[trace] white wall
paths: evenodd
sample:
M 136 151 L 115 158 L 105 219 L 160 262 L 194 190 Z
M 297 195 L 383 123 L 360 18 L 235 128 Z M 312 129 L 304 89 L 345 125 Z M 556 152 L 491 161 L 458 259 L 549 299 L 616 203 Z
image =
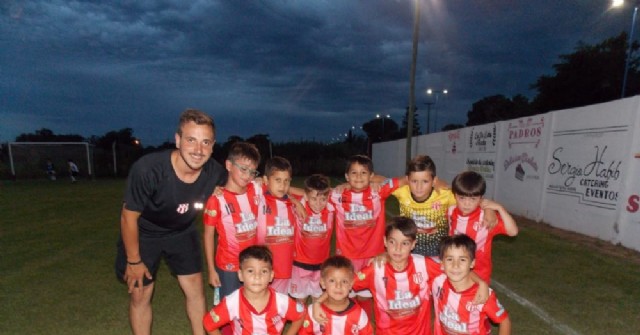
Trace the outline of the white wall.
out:
M 640 250 L 640 178 L 635 178 L 640 172 L 640 96 L 607 103 L 553 112 L 535 116 L 416 137 L 412 141 L 412 155 L 428 154 L 435 160 L 439 177 L 450 182 L 457 173 L 466 170 L 473 170 L 482 174 L 487 181 L 487 196 L 504 204 L 511 212 L 538 221 L 544 221 L 554 226 L 578 232 Z M 389 176 L 403 175 L 405 167 L 405 140 L 373 144 L 373 160 L 377 173 Z

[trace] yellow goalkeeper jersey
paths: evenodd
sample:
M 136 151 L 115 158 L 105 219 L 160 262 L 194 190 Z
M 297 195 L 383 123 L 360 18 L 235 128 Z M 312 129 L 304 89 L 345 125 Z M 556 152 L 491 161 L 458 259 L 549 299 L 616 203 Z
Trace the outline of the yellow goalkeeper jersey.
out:
M 438 190 L 434 189 L 428 199 L 422 202 L 418 202 L 412 197 L 409 186 L 405 185 L 392 193 L 398 200 L 399 204 L 399 212 L 401 216 L 413 218 L 418 228 L 416 248 L 412 252 L 426 256 L 438 256 L 439 252 L 439 245 L 441 238 L 448 235 L 449 231 L 449 226 L 447 218 L 447 209 L 451 206 L 456 204 L 455 198 L 450 189 L 442 189 Z

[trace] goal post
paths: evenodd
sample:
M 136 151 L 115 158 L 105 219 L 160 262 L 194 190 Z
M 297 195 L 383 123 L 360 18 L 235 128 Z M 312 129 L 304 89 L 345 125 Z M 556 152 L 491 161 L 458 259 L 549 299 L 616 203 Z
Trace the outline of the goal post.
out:
M 71 158 L 81 170 L 81 174 L 92 177 L 94 172 L 93 159 L 93 146 L 86 142 L 10 142 L 8 145 L 8 151 L 11 174 L 14 179 L 21 178 L 36 178 L 46 176 L 46 164 L 49 159 L 55 168 L 55 173 L 61 176 L 68 175 L 67 161 Z

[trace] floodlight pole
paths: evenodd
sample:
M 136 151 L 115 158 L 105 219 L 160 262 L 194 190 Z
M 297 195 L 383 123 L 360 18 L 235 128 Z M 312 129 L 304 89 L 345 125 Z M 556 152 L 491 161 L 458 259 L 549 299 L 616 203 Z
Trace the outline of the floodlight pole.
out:
M 413 133 L 413 124 L 415 109 L 415 78 L 419 31 L 420 6 L 420 0 L 415 0 L 413 36 L 412 61 L 410 75 L 410 86 L 409 109 L 407 115 L 407 127 L 406 150 L 406 163 L 408 164 L 411 159 L 411 145 Z
M 627 55 L 626 56 L 625 67 L 622 87 L 621 98 L 625 98 L 627 80 L 631 56 L 633 39 L 634 34 L 638 8 L 638 2 L 637 0 L 634 8 L 631 27 L 629 38 Z

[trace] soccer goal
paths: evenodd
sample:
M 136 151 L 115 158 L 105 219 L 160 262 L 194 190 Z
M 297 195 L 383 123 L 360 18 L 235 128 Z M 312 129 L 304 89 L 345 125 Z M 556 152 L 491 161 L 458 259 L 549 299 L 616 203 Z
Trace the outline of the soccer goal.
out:
M 9 159 L 11 172 L 14 179 L 41 178 L 48 178 L 54 180 L 62 178 L 69 178 L 68 165 L 68 160 L 72 160 L 79 168 L 81 176 L 89 177 L 93 177 L 93 146 L 86 142 L 9 142 L 8 147 Z

